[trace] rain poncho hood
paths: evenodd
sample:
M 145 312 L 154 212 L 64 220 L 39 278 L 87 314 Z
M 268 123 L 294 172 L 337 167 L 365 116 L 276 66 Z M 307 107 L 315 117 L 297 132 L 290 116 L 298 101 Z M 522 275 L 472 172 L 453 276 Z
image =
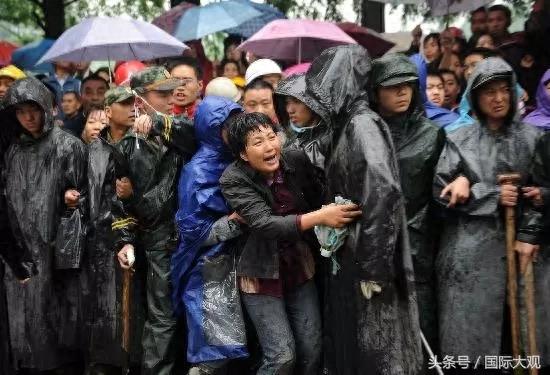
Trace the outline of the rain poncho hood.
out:
M 436 123 L 441 127 L 445 128 L 457 120 L 459 116 L 454 112 L 442 107 L 439 107 L 428 101 L 426 94 L 427 67 L 427 63 L 419 53 L 410 57 L 410 60 L 417 66 L 420 88 L 420 94 L 424 104 L 425 113 L 428 118 Z
M 330 116 L 329 112 L 312 94 L 309 90 L 306 84 L 306 79 L 304 74 L 299 74 L 288 77 L 280 82 L 275 92 L 277 107 L 278 117 L 284 125 L 288 125 L 288 138 L 287 145 L 291 145 L 296 147 L 301 148 L 305 151 L 313 165 L 324 170 L 327 155 L 330 151 L 332 140 L 332 133 L 328 127 L 330 120 Z M 293 124 L 291 124 L 287 121 L 288 117 L 285 106 L 285 97 L 292 97 L 302 102 L 312 111 L 320 117 L 320 121 L 312 127 L 305 128 L 301 128 L 299 133 L 292 129 Z
M 12 277 L 6 277 L 6 286 L 8 305 L 11 343 L 14 362 L 25 368 L 48 370 L 72 362 L 79 344 L 81 288 L 78 271 L 74 270 L 68 272 L 60 269 L 68 265 L 72 268 L 78 268 L 83 252 L 69 254 L 62 251 L 64 243 L 59 239 L 64 239 L 68 229 L 72 230 L 70 237 L 81 238 L 86 230 L 82 225 L 86 204 L 86 152 L 82 142 L 59 128 L 53 126 L 52 95 L 42 83 L 33 78 L 26 78 L 15 82 L 8 91 L 0 109 L 0 117 L 7 120 L 1 125 L 15 126 L 18 137 L 14 138 L 11 145 L 5 154 L 4 185 L 10 225 L 15 238 L 15 245 L 35 264 L 38 271 L 24 288 Z M 26 102 L 35 102 L 43 111 L 43 127 L 41 136 L 34 138 L 19 125 L 15 116 L 15 105 Z M 79 206 L 76 210 L 67 210 L 63 198 L 68 189 L 80 191 Z M 73 217 L 79 227 L 67 227 Z
M 177 316 L 186 313 L 189 333 L 188 348 L 188 360 L 192 363 L 247 356 L 245 344 L 238 339 L 243 332 L 239 332 L 238 325 L 233 319 L 239 312 L 232 310 L 227 301 L 227 290 L 223 289 L 216 300 L 207 300 L 210 294 L 207 289 L 213 282 L 208 279 L 206 269 L 215 257 L 229 253 L 228 245 L 224 242 L 208 247 L 201 247 L 216 221 L 231 212 L 221 192 L 219 180 L 223 172 L 233 159 L 229 150 L 223 142 L 221 134 L 223 124 L 232 112 L 242 112 L 242 108 L 230 99 L 208 95 L 199 105 L 195 117 L 195 131 L 199 149 L 189 163 L 185 165 L 180 176 L 178 191 L 179 208 L 176 217 L 180 243 L 172 258 L 173 303 Z M 214 316 L 218 318 L 217 326 Z
M 50 131 L 53 126 L 54 121 L 53 110 L 53 97 L 50 91 L 38 80 L 32 77 L 18 80 L 11 86 L 3 100 L 0 104 L 0 111 L 7 111 L 4 113 L 8 116 L 9 126 L 14 126 L 17 134 L 23 133 L 32 138 L 30 134 L 20 126 L 15 116 L 15 105 L 27 102 L 33 102 L 39 105 L 43 112 L 43 125 L 42 133 L 43 135 Z
M 368 107 L 366 89 L 372 62 L 366 50 L 356 45 L 328 48 L 314 61 L 306 76 L 306 84 L 312 95 L 330 114 L 330 127 L 334 132 L 333 149 L 326 167 L 329 201 L 338 194 L 364 206 L 362 217 L 349 227 L 349 235 L 343 246 L 333 255 L 341 267 L 336 276 L 327 271 L 324 301 L 325 373 L 344 375 L 364 373 L 413 375 L 419 373 L 421 356 L 417 306 L 411 257 L 407 243 L 404 205 L 394 147 L 388 127 L 381 118 Z M 381 286 L 381 292 L 368 300 L 363 296 L 362 287 L 363 283 L 375 283 Z
M 550 69 L 545 72 L 545 73 L 540 81 L 539 85 L 537 89 L 536 97 L 537 103 L 537 108 L 527 116 L 523 119 L 527 123 L 536 126 L 547 131 L 550 130 L 550 95 L 545 87 L 550 80 Z
M 468 82 L 466 97 L 474 115 L 483 125 L 485 122 L 485 117 L 479 110 L 477 103 L 477 96 L 480 88 L 489 83 L 495 80 L 502 79 L 506 80 L 509 84 L 511 89 L 510 108 L 510 112 L 507 119 L 512 120 L 516 119 L 517 111 L 517 91 L 514 89 L 517 84 L 516 77 L 511 66 L 502 59 L 500 58 L 490 57 L 479 62 L 471 76 Z

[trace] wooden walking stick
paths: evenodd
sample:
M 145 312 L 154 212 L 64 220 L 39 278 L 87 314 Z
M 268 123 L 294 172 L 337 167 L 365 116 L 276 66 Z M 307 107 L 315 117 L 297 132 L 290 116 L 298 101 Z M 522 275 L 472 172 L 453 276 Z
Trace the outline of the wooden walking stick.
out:
M 519 359 L 521 354 L 520 349 L 520 326 L 517 293 L 518 288 L 517 277 L 517 265 L 515 247 L 516 230 L 515 229 L 515 207 L 505 207 L 505 214 L 506 236 L 507 281 L 507 300 L 510 316 L 512 349 L 513 359 Z M 506 185 L 515 185 L 520 181 L 521 176 L 515 172 L 510 174 L 503 174 L 498 176 L 498 181 L 501 186 Z M 522 373 L 520 365 L 514 369 L 514 373 Z
M 127 359 L 125 368 L 123 370 L 123 374 L 127 374 L 129 371 L 130 340 L 131 338 L 131 293 L 132 269 L 124 269 L 123 272 L 122 304 L 122 348 L 126 353 Z
M 532 261 L 527 264 L 527 268 L 521 272 L 524 279 L 525 287 L 524 291 L 525 293 L 525 302 L 527 313 L 527 318 L 528 346 L 527 355 L 532 357 L 538 355 L 536 339 L 536 321 L 535 298 L 534 276 L 533 265 Z M 538 369 L 533 366 L 529 370 L 529 375 L 538 375 Z

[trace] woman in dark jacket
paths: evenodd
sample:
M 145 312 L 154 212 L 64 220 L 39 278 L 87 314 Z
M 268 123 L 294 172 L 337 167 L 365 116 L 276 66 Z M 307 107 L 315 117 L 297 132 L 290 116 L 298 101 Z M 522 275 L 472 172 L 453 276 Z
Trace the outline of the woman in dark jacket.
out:
M 313 279 L 315 266 L 312 251 L 317 249 L 307 239 L 306 232 L 317 225 L 340 227 L 353 221 L 360 213 L 355 205 L 327 206 L 312 212 L 320 206 L 324 184 L 316 178 L 311 163 L 302 150 L 288 150 L 281 156 L 281 145 L 275 126 L 269 118 L 263 114 L 253 113 L 240 116 L 229 128 L 228 134 L 229 146 L 239 159 L 228 167 L 220 179 L 223 194 L 232 208 L 249 226 L 249 234 L 241 253 L 237 270 L 242 299 L 256 329 L 263 352 L 263 362 L 257 374 L 292 374 L 296 367 L 296 373 L 307 375 L 317 374 L 321 351 L 321 323 L 317 293 Z

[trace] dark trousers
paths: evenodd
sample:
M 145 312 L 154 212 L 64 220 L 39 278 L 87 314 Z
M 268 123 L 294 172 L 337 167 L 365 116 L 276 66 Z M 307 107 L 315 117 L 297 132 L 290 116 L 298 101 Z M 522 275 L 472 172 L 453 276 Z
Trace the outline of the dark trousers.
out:
M 147 262 L 147 308 L 148 312 L 143 334 L 143 360 L 144 374 L 159 375 L 169 375 L 173 373 L 177 353 L 176 320 L 173 313 L 171 295 L 172 288 L 170 277 L 170 270 L 171 252 L 166 250 L 147 250 L 146 254 Z
M 321 353 L 321 321 L 319 303 L 317 292 L 314 282 L 311 280 L 281 298 L 264 295 L 242 293 L 242 300 L 256 330 L 263 354 L 262 363 L 256 375 L 266 375 L 270 374 L 289 375 L 294 373 L 302 375 L 314 375 L 318 373 Z

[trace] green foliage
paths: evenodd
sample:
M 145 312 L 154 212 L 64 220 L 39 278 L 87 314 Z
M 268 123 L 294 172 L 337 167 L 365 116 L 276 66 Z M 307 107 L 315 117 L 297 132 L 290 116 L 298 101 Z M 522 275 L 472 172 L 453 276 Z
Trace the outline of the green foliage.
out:
M 342 2 L 338 0 L 267 0 L 266 3 L 273 5 L 289 16 L 295 18 L 302 18 L 317 19 L 335 21 L 342 21 L 342 15 L 337 7 Z

